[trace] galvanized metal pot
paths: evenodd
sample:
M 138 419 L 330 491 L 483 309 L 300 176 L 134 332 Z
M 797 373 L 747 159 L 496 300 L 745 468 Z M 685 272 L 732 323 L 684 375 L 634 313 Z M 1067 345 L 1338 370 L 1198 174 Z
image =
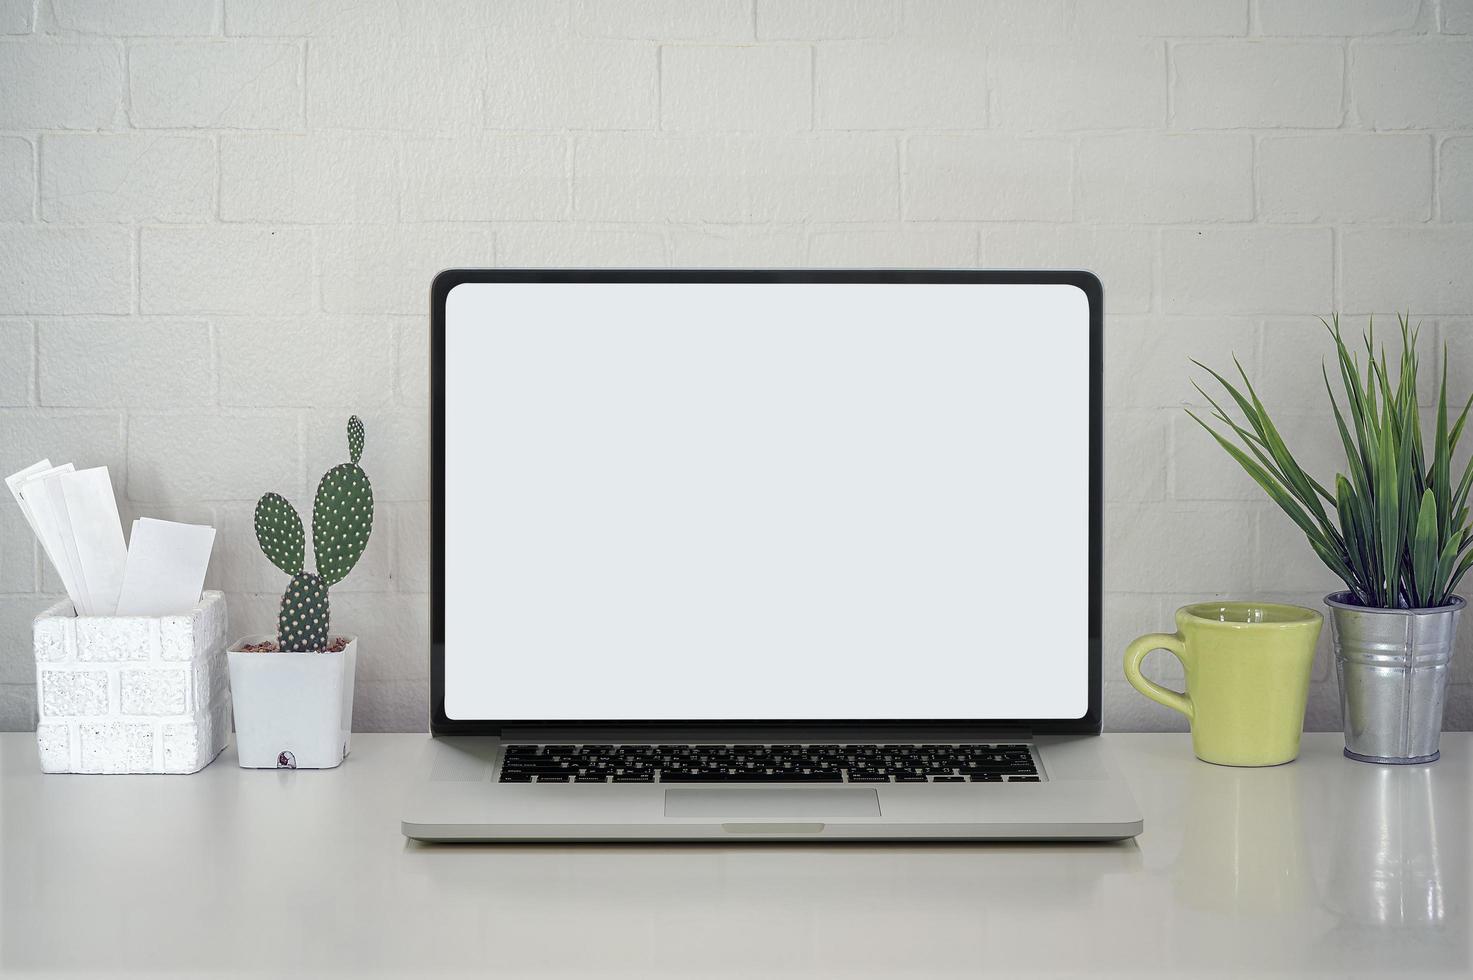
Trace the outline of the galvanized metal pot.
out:
M 1442 607 L 1411 609 L 1383 609 L 1355 605 L 1349 592 L 1336 592 L 1324 599 L 1330 610 L 1346 745 L 1345 756 L 1360 761 L 1391 764 L 1430 763 L 1438 758 L 1446 687 L 1456 635 L 1458 616 L 1466 604 L 1461 597 Z

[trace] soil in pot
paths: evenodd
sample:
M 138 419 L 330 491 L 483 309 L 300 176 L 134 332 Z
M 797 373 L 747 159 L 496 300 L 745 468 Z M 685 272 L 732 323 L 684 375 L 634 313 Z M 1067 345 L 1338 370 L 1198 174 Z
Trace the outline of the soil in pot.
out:
M 252 653 L 273 652 L 281 652 L 278 642 L 271 640 L 255 643 L 242 644 L 238 652 Z M 346 637 L 339 636 L 331 639 L 326 649 L 321 652 L 334 653 L 341 652 L 346 649 L 349 641 Z

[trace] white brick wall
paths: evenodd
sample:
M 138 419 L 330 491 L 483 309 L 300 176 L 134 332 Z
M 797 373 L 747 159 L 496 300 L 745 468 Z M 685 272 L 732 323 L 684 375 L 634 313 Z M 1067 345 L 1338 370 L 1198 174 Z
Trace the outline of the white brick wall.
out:
M 1259 595 L 1310 604 L 1333 583 L 1282 519 L 1181 410 L 1200 403 L 1186 359 L 1243 360 L 1298 449 L 1328 473 L 1335 454 L 1317 371 L 1325 340 L 1313 314 L 1411 311 L 1427 316 L 1425 363 L 1435 373 L 1447 341 L 1451 384 L 1464 397 L 1473 381 L 1473 4 L 1462 0 L 526 0 L 500 3 L 370 0 L 0 0 L 0 471 L 8 473 L 44 454 L 112 467 L 126 514 L 213 521 L 221 530 L 208 584 L 228 591 L 234 632 L 270 630 L 280 578 L 251 540 L 251 503 L 273 488 L 305 507 L 317 476 L 340 459 L 342 418 L 362 414 L 382 515 L 362 565 L 335 595 L 338 624 L 363 636 L 356 724 L 363 729 L 419 729 L 427 696 L 427 282 L 448 265 L 727 266 L 1088 266 L 1104 276 L 1107 300 L 1106 721 L 1116 726 L 1182 727 L 1124 685 L 1117 658 L 1131 636 L 1168 626 L 1173 607 L 1204 595 Z M 13 508 L 0 508 L 0 729 L 35 724 L 29 621 L 60 588 Z M 1473 719 L 1473 629 L 1466 629 L 1449 718 Z M 1316 669 L 1310 723 L 1335 725 L 1333 680 L 1323 657 Z M 1159 653 L 1151 664 L 1168 681 L 1180 672 Z
M 613 134 L 580 137 L 574 150 L 573 213 L 575 219 L 618 222 L 745 223 L 826 222 L 893 220 L 898 217 L 898 157 L 894 140 L 876 135 L 823 135 L 781 140 L 748 135 L 659 137 L 652 134 Z
M 133 237 L 129 230 L 116 226 L 60 227 L 28 223 L 0 225 L 0 268 L 6 271 L 0 279 L 0 314 L 49 313 L 63 314 L 92 313 L 120 314 L 129 312 L 133 280 Z
M 1449 138 L 1443 142 L 1439 178 L 1439 193 L 1440 215 L 1445 221 L 1473 221 L 1473 138 Z
M 899 27 L 900 0 L 757 0 L 756 14 L 757 36 L 758 40 L 827 40 L 886 37 L 894 35 Z
M 214 217 L 217 174 L 216 148 L 212 139 L 202 136 L 136 134 L 63 134 L 42 136 L 41 155 L 46 160 L 40 192 L 41 218 L 47 223 L 172 222 L 208 221 Z
M 196 312 L 255 314 L 304 313 L 312 308 L 314 288 L 312 263 L 313 245 L 311 232 L 304 228 L 213 225 L 187 228 L 143 227 L 139 241 L 139 307 L 144 313 L 173 313 Z
M 987 128 L 988 110 L 986 48 L 981 44 L 908 38 L 823 45 L 816 62 L 816 127 L 827 130 L 920 129 L 967 130 Z
M 1080 144 L 1078 187 L 1080 216 L 1084 221 L 1134 222 L 1247 221 L 1253 216 L 1252 138 L 1243 134 L 1182 134 L 1134 133 L 1084 138 Z
M 498 46 L 489 62 L 484 85 L 484 125 L 491 130 L 512 130 L 557 128 L 650 130 L 655 126 L 659 46 L 615 41 L 575 39 L 552 35 L 538 42 L 516 37 Z
M 1363 35 L 1404 32 L 1416 28 L 1423 12 L 1430 13 L 1430 5 L 1418 0 L 1340 0 L 1329 5 L 1320 0 L 1271 0 L 1260 4 L 1258 11 L 1260 28 L 1264 33 L 1288 35 Z
M 59 31 L 118 36 L 185 36 L 210 34 L 217 30 L 218 5 L 197 0 L 52 0 L 49 11 L 53 25 Z
M 569 192 L 566 174 L 567 146 L 560 136 L 489 136 L 408 140 L 405 145 L 404 194 L 400 212 L 406 221 L 535 220 L 558 220 L 566 217 Z
M 164 410 L 214 405 L 218 399 L 211 349 L 211 330 L 208 321 L 143 318 L 93 318 L 78 316 L 39 319 L 37 366 L 37 400 L 41 406 L 99 406 L 148 407 Z
M 19 138 L 5 137 L 0 139 L 0 221 L 22 221 L 31 219 L 36 186 L 33 148 L 30 142 Z
M 1340 134 L 1267 137 L 1259 142 L 1258 173 L 1259 212 L 1266 221 L 1383 221 L 1424 222 L 1431 216 L 1432 138 L 1426 135 L 1352 135 Z M 1335 181 L 1325 181 L 1326 173 L 1336 173 Z
M 353 222 L 396 222 L 399 216 L 398 146 L 392 140 L 377 136 L 313 136 L 289 134 L 229 134 L 221 137 L 219 147 L 219 218 L 228 222 L 280 222 L 338 224 Z
M 1025 219 L 1066 222 L 1073 213 L 1072 186 L 1074 145 L 1063 139 L 990 134 L 977 136 L 916 136 L 905 142 L 904 218 L 917 221 Z
M 1445 33 L 1454 34 L 1473 34 L 1473 4 L 1468 0 L 1443 0 L 1441 5 L 1442 9 L 1441 28 Z
M 0 129 L 90 130 L 122 125 L 124 89 L 122 50 L 121 44 L 43 37 L 0 39 L 0 90 L 8 94 L 0 103 Z
M 1239 129 L 1286 127 L 1333 128 L 1342 123 L 1344 46 L 1334 42 L 1281 42 L 1256 39 L 1250 42 L 1183 44 L 1173 48 L 1173 76 L 1172 83 L 1173 121 L 1178 128 Z
M 805 45 L 730 46 L 726 45 L 679 45 L 663 48 L 660 60 L 660 125 L 666 132 L 739 131 L 782 133 L 811 129 L 813 119 L 811 49 Z
M 1443 128 L 1453 129 L 1473 127 L 1473 38 L 1445 39 L 1420 42 L 1382 41 L 1359 42 L 1351 44 L 1350 90 L 1359 123 L 1367 129 L 1388 130 Z
M 1167 88 L 1160 83 L 1165 69 L 1166 45 L 1158 40 L 1102 43 L 1092 38 L 1088 43 L 1005 45 L 994 56 L 992 96 L 998 128 L 1031 131 L 1160 128 L 1167 118 Z
M 189 41 L 139 42 L 129 44 L 129 118 L 137 128 L 299 129 L 302 114 L 301 45 L 294 43 Z

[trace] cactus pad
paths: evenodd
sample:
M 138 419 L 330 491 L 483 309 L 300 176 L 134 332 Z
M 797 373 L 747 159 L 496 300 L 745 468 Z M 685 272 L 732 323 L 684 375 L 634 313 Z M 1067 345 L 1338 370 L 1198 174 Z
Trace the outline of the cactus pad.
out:
M 350 461 L 355 464 L 359 464 L 364 446 L 365 435 L 362 421 L 355 415 L 350 417 L 347 426 L 347 434 L 350 453 Z
M 305 537 L 302 522 L 292 505 L 277 493 L 267 493 L 259 499 L 255 512 L 255 528 L 259 544 L 269 560 L 293 577 L 280 603 L 278 623 L 278 648 L 290 652 L 322 652 L 328 649 L 329 609 L 329 586 L 341 581 L 357 563 L 365 550 L 372 527 L 374 502 L 370 481 L 358 464 L 364 447 L 364 427 L 358 416 L 351 416 L 346 426 L 351 462 L 338 465 L 327 472 L 317 487 L 312 516 L 312 536 L 316 573 L 304 571 Z
M 278 643 L 283 652 L 321 652 L 327 648 L 329 617 L 329 595 L 327 585 L 319 575 L 303 572 L 294 576 L 281 600 L 278 623 Z
M 368 477 L 356 463 L 345 463 L 334 467 L 326 473 L 319 484 L 314 501 L 312 523 L 312 538 L 317 571 L 329 586 L 342 580 L 356 564 L 365 549 L 372 528 L 374 504 L 372 489 Z
M 262 496 L 256 505 L 254 517 L 255 532 L 262 551 L 274 565 L 290 575 L 296 575 L 303 570 L 305 546 L 305 536 L 302 523 L 294 507 L 278 493 L 267 493 Z

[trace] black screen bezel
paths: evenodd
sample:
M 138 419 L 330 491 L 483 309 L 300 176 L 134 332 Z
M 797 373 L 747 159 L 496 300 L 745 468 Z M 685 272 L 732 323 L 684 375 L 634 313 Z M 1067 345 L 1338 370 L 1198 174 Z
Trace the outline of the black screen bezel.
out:
M 542 269 L 450 269 L 436 275 L 431 288 L 431 732 L 435 735 L 494 735 L 511 726 L 526 733 L 544 729 L 575 736 L 578 731 L 716 729 L 736 731 L 780 729 L 794 731 L 860 727 L 878 734 L 917 728 L 1025 729 L 1035 734 L 1099 734 L 1102 726 L 1102 549 L 1103 289 L 1096 275 L 1083 271 L 769 270 Z M 1063 284 L 1077 287 L 1087 296 L 1089 315 L 1089 420 L 1088 511 L 1088 711 L 1075 719 L 864 719 L 602 720 L 450 719 L 445 712 L 445 458 L 446 370 L 445 306 L 450 290 L 463 283 L 658 283 Z

